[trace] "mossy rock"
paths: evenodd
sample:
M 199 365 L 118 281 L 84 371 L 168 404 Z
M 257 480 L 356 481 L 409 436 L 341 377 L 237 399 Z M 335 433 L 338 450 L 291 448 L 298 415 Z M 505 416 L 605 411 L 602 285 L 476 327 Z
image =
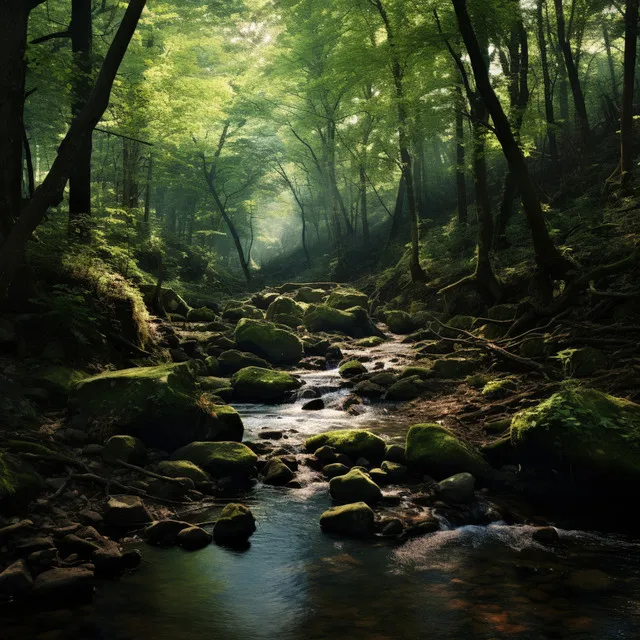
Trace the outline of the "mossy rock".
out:
M 517 389 L 517 378 L 510 377 L 491 380 L 485 384 L 482 390 L 482 395 L 490 400 L 501 399 L 513 394 Z
M 106 425 L 117 433 L 131 435 L 140 438 L 146 445 L 171 450 L 196 439 L 200 439 L 217 423 L 204 403 L 200 402 L 195 376 L 189 363 L 143 367 L 106 372 L 83 380 L 76 385 L 70 397 L 70 406 L 77 415 L 78 420 L 89 427 L 99 426 L 103 433 Z
M 494 420 L 484 423 L 483 426 L 484 431 L 491 434 L 499 434 L 504 433 L 510 429 L 512 418 L 504 418 L 502 419 Z
M 106 462 L 113 463 L 119 460 L 132 464 L 140 466 L 145 466 L 147 459 L 147 452 L 143 443 L 137 438 L 131 436 L 121 435 L 116 435 L 108 439 L 102 452 L 102 457 Z
M 8 453 L 0 452 L 0 505 L 8 511 L 19 510 L 44 489 L 44 482 L 42 478 L 31 465 Z
M 277 314 L 274 318 L 274 323 L 285 326 L 288 329 L 295 329 L 303 324 L 302 319 L 296 316 L 288 314 Z
M 239 371 L 232 376 L 232 383 L 234 391 L 234 400 L 242 402 L 256 402 L 275 403 L 284 401 L 290 393 L 301 386 L 301 382 L 296 378 L 288 373 L 257 367 L 249 367 Z
M 492 323 L 487 323 L 474 330 L 475 335 L 491 341 L 497 340 L 504 337 L 508 331 L 508 327 L 507 325 Z
M 354 461 L 361 457 L 373 462 L 378 462 L 383 459 L 385 451 L 385 441 L 378 436 L 366 430 L 350 429 L 325 432 L 308 438 L 305 443 L 306 450 L 311 453 L 324 446 L 332 447 L 338 452 L 346 455 Z
M 514 320 L 518 314 L 519 305 L 515 304 L 499 304 L 488 309 L 488 318 L 495 320 L 506 321 Z
M 230 378 L 226 378 L 214 376 L 207 376 L 199 378 L 199 384 L 200 388 L 204 391 L 211 391 L 216 392 L 221 389 L 231 388 L 231 382 Z
M 40 443 L 22 440 L 9 440 L 6 444 L 7 449 L 12 453 L 27 453 L 39 455 L 57 455 L 57 452 L 52 448 Z
M 307 339 L 309 338 L 303 340 L 304 349 L 305 355 L 310 356 L 318 356 L 325 357 L 332 343 L 327 339 L 322 339 L 318 340 L 314 339 Z
M 366 311 L 360 307 L 356 307 L 346 310 L 336 309 L 326 305 L 311 305 L 303 318 L 304 326 L 311 332 L 340 332 L 352 337 L 357 338 L 372 336 L 379 333 Z
M 334 507 L 324 512 L 320 518 L 320 526 L 323 532 L 344 536 L 358 538 L 365 538 L 370 537 L 374 534 L 375 518 L 373 510 L 364 502 L 359 502 L 355 503 Z
M 364 380 L 355 385 L 353 392 L 356 395 L 362 397 L 375 399 L 376 398 L 380 398 L 385 392 L 385 388 L 372 382 L 371 380 Z
M 216 376 L 221 373 L 221 369 L 219 360 L 214 356 L 208 356 L 205 360 L 206 372 L 208 376 Z
M 255 294 L 251 298 L 251 304 L 257 308 L 261 310 L 266 310 L 269 306 L 279 295 L 278 293 L 274 292 L 267 291 L 263 291 Z
M 418 424 L 411 427 L 407 433 L 406 446 L 406 456 L 409 467 L 415 470 L 429 475 L 437 479 L 442 479 L 461 472 L 467 472 L 481 478 L 490 475 L 491 469 L 481 455 L 476 449 L 460 440 L 449 430 L 437 424 Z
M 366 367 L 356 359 L 354 359 L 342 364 L 339 368 L 339 373 L 341 377 L 346 378 L 350 378 L 366 373 L 367 371 Z
M 66 401 L 69 395 L 78 383 L 89 376 L 88 374 L 82 371 L 62 365 L 56 365 L 52 364 L 38 368 L 29 374 L 29 381 L 31 385 L 41 387 L 45 389 L 51 394 Z
M 374 373 L 369 379 L 372 383 L 384 387 L 389 387 L 397 381 L 398 377 L 396 374 L 389 371 L 383 371 L 378 373 Z
M 475 324 L 477 319 L 473 316 L 461 315 L 456 315 L 448 320 L 446 324 L 450 327 L 456 329 L 460 329 L 468 331 L 472 330 Z
M 355 342 L 355 346 L 361 348 L 369 348 L 378 346 L 386 341 L 382 337 L 378 336 L 369 336 L 371 337 L 361 338 Z
M 419 355 L 423 356 L 426 355 L 443 355 L 451 353 L 453 351 L 453 347 L 452 343 L 445 340 L 441 340 L 429 339 L 430 340 L 418 341 L 420 342 L 414 346 Z
M 398 380 L 389 387 L 386 394 L 385 399 L 391 401 L 410 401 L 420 396 L 421 390 L 417 383 L 421 380 L 418 376 L 413 376 Z
M 235 442 L 193 442 L 174 452 L 170 459 L 175 460 L 187 460 L 211 474 L 214 478 L 231 477 L 247 478 L 256 474 L 257 455 L 243 444 Z
M 552 349 L 552 344 L 547 339 L 540 337 L 534 337 L 525 340 L 520 346 L 519 349 L 520 355 L 527 358 L 542 358 L 548 355 Z
M 423 365 L 419 364 L 409 366 L 404 368 L 400 373 L 399 378 L 402 379 L 416 376 L 422 380 L 429 379 L 432 375 L 431 363 L 425 360 Z
M 239 503 L 230 503 L 225 506 L 217 520 L 214 526 L 213 533 L 213 538 L 217 544 L 222 544 L 229 545 L 246 543 L 247 541 L 256 530 L 255 519 L 249 508 Z
M 463 378 L 475 372 L 480 367 L 481 363 L 479 359 L 471 358 L 462 358 L 452 357 L 435 360 L 433 364 L 432 376 L 436 378 L 451 379 L 456 379 Z
M 251 366 L 255 366 L 270 369 L 272 365 L 262 358 L 250 352 L 243 352 L 233 349 L 222 353 L 218 358 L 220 373 L 224 375 L 231 375 L 241 369 Z
M 217 319 L 217 314 L 209 308 L 205 307 L 201 307 L 199 308 L 194 308 L 189 310 L 187 314 L 187 321 L 192 322 L 211 322 Z
M 172 289 L 167 287 L 161 287 L 160 298 L 163 307 L 168 314 L 175 314 L 187 317 L 190 307 L 180 295 Z M 143 296 L 143 299 L 147 307 L 153 312 L 154 303 L 154 299 L 156 292 L 156 284 L 140 285 L 140 290 Z
M 382 499 L 382 493 L 378 485 L 373 482 L 370 477 L 358 469 L 352 469 L 347 474 L 335 477 L 330 480 L 330 492 L 333 499 L 337 502 L 343 504 L 347 504 L 357 502 L 364 502 L 370 505 L 374 505 Z
M 339 288 L 332 291 L 326 302 L 326 305 L 335 309 L 346 310 L 355 307 L 360 307 L 366 310 L 368 308 L 369 300 L 367 295 L 356 290 L 352 289 L 345 289 Z
M 190 478 L 194 483 L 209 482 L 210 478 L 208 474 L 203 469 L 192 462 L 187 460 L 165 460 L 158 463 L 157 470 L 159 474 L 174 478 Z
M 236 323 L 245 318 L 250 319 L 260 320 L 264 319 L 264 315 L 263 311 L 251 305 L 237 305 L 235 306 L 230 306 L 223 311 L 222 316 L 225 320 Z
M 607 366 L 607 358 L 603 352 L 593 347 L 584 347 L 582 348 L 571 348 L 558 352 L 555 357 L 562 362 L 566 376 L 577 377 L 585 377 L 590 376 Z
M 399 310 L 394 310 L 385 312 L 385 321 L 390 331 L 395 334 L 405 335 L 410 333 L 415 330 L 416 326 L 415 326 L 411 317 L 407 312 Z
M 291 332 L 278 328 L 275 324 L 248 319 L 243 319 L 238 324 L 235 330 L 236 343 L 240 349 L 254 353 L 274 364 L 295 364 L 302 358 L 303 352 L 302 343 L 298 337 Z
M 266 320 L 274 321 L 278 315 L 286 315 L 301 319 L 304 314 L 306 305 L 300 303 L 287 296 L 279 296 L 270 304 L 266 312 Z
M 295 300 L 299 302 L 306 303 L 321 303 L 327 295 L 323 289 L 313 289 L 310 287 L 302 287 L 295 293 Z
M 230 441 L 241 442 L 244 434 L 244 426 L 241 418 L 238 412 L 231 406 L 224 404 L 205 404 L 209 417 L 206 430 L 202 430 L 199 434 L 202 440 L 223 441 Z M 224 388 L 216 390 L 218 394 L 223 393 Z
M 511 441 L 521 460 L 546 468 L 553 467 L 577 474 L 586 474 L 598 482 L 606 482 L 619 478 L 640 479 L 640 405 L 593 389 L 567 388 L 534 407 L 519 412 L 513 418 L 510 431 Z

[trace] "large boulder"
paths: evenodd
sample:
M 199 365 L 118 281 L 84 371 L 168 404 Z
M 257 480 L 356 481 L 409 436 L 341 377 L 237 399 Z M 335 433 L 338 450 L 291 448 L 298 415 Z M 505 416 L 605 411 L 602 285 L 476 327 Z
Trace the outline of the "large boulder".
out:
M 491 469 L 480 453 L 460 440 L 449 430 L 437 424 L 418 424 L 411 427 L 407 433 L 406 446 L 406 456 L 409 467 L 438 479 L 443 479 L 460 472 L 468 472 L 477 477 L 485 477 L 491 474 Z
M 386 311 L 385 320 L 390 331 L 395 334 L 409 334 L 415 329 L 415 325 L 411 317 L 407 312 L 399 310 Z
M 360 362 L 356 359 L 348 361 L 340 366 L 339 371 L 340 376 L 344 378 L 351 378 L 362 374 L 367 373 L 366 367 Z
M 172 456 L 172 460 L 187 460 L 211 474 L 214 478 L 231 477 L 247 478 L 256 474 L 257 455 L 243 444 L 235 442 L 193 442 L 175 451 Z
M 33 593 L 34 597 L 45 599 L 48 602 L 56 598 L 70 602 L 92 596 L 94 588 L 94 572 L 86 567 L 72 567 L 70 568 L 54 568 L 39 574 L 34 582 Z
M 291 316 L 295 318 L 300 318 L 304 315 L 305 307 L 301 303 L 297 302 L 292 298 L 287 296 L 278 296 L 269 306 L 266 312 L 266 319 L 270 321 L 275 321 L 278 316 Z
M 140 497 L 128 495 L 109 496 L 104 512 L 104 521 L 106 525 L 117 528 L 126 529 L 138 528 L 152 520 Z
M 314 289 L 310 287 L 305 286 L 299 288 L 295 295 L 295 300 L 299 302 L 306 303 L 321 303 L 327 294 L 323 289 Z
M 332 291 L 326 302 L 326 305 L 335 309 L 345 310 L 354 308 L 355 307 L 360 307 L 366 310 L 368 308 L 369 300 L 367 295 L 356 290 L 352 289 L 345 289 L 339 288 Z
M 630 480 L 636 482 L 640 479 L 640 405 L 588 388 L 566 388 L 536 406 L 517 413 L 512 420 L 510 434 L 517 456 L 523 462 L 544 468 L 550 467 L 569 473 L 576 478 L 590 479 L 601 485 Z
M 170 451 L 197 438 L 204 439 L 211 428 L 215 433 L 216 421 L 210 409 L 200 401 L 194 370 L 189 363 L 181 363 L 109 371 L 83 380 L 76 385 L 70 396 L 70 405 L 79 420 L 90 428 L 94 426 L 103 430 L 107 427 L 113 432 L 136 436 L 146 444 Z
M 198 435 L 200 439 L 204 440 L 219 441 L 232 441 L 241 442 L 244 434 L 244 426 L 241 418 L 238 412 L 230 405 L 216 404 L 208 404 L 206 406 L 210 417 L 207 423 L 207 429 L 201 429 Z M 216 390 L 219 394 L 220 389 Z
M 183 530 L 193 526 L 189 523 L 182 521 L 166 519 L 154 522 L 147 527 L 144 532 L 147 542 L 152 545 L 163 546 L 168 546 L 175 545 L 178 540 L 178 534 Z
M 175 478 L 189 478 L 195 483 L 210 481 L 209 475 L 202 469 L 191 461 L 185 460 L 164 460 L 159 463 L 157 467 L 158 473 L 165 476 Z
M 264 313 L 259 309 L 252 305 L 235 303 L 237 304 L 231 304 L 223 311 L 222 316 L 225 320 L 232 322 L 238 322 L 243 319 L 249 319 L 262 320 L 264 317 Z
M 147 458 L 147 452 L 142 442 L 138 439 L 131 436 L 120 435 L 114 436 L 108 439 L 102 452 L 102 456 L 105 461 L 111 463 L 120 460 L 131 464 L 143 466 L 146 462 Z
M 188 551 L 194 551 L 203 548 L 211 543 L 212 539 L 212 535 L 200 526 L 191 526 L 180 531 L 177 536 L 177 542 L 179 546 Z
M 250 537 L 256 530 L 255 519 L 249 508 L 241 504 L 235 503 L 230 503 L 225 506 L 214 526 L 213 531 L 213 537 L 216 543 L 229 545 L 246 543 Z
M 334 507 L 326 511 L 321 515 L 320 522 L 321 529 L 325 532 L 349 537 L 362 538 L 373 536 L 375 524 L 375 515 L 371 508 L 364 502 L 359 502 L 355 503 Z
M 362 457 L 373 463 L 383 460 L 385 452 L 385 441 L 378 436 L 368 431 L 355 429 L 328 431 L 311 437 L 306 440 L 305 445 L 307 451 L 313 453 L 326 445 L 338 452 L 346 455 L 354 461 Z
M 277 486 L 284 486 L 293 479 L 294 475 L 290 468 L 279 458 L 272 458 L 262 470 L 263 482 L 270 485 Z
M 256 354 L 274 364 L 293 364 L 298 362 L 303 354 L 303 344 L 297 336 L 289 331 L 279 328 L 275 324 L 248 319 L 242 319 L 235 328 L 235 339 L 239 348 Z
M 185 316 L 189 313 L 190 308 L 183 298 L 172 289 L 164 287 L 162 287 L 160 293 L 160 299 L 162 306 L 167 313 L 176 314 Z M 147 306 L 153 312 L 157 312 L 154 308 L 154 299 L 156 292 L 156 285 L 150 284 L 140 286 L 144 301 Z
M 364 502 L 370 505 L 374 505 L 382 499 L 382 492 L 376 483 L 367 475 L 359 469 L 352 469 L 347 474 L 335 477 L 330 480 L 330 492 L 333 499 L 337 502 L 343 504 L 347 504 L 357 502 Z
M 201 307 L 199 308 L 193 308 L 188 311 L 187 316 L 187 320 L 190 322 L 211 322 L 217 320 L 217 314 L 212 310 L 206 307 Z
M 371 336 L 379 333 L 366 311 L 360 307 L 355 307 L 345 310 L 336 309 L 327 305 L 311 305 L 305 314 L 303 321 L 306 328 L 312 332 L 340 332 L 355 338 Z
M 242 352 L 235 349 L 224 351 L 217 357 L 219 373 L 223 376 L 229 376 L 243 368 L 254 366 L 265 368 L 271 368 L 271 364 L 262 358 L 250 352 Z M 217 375 L 217 372 L 211 375 Z
M 467 472 L 463 472 L 442 480 L 437 487 L 437 494 L 439 499 L 451 504 L 470 502 L 474 497 L 475 480 L 473 476 Z
M 33 579 L 25 561 L 21 559 L 8 566 L 4 571 L 0 572 L 0 599 L 8 598 L 22 595 L 29 591 L 33 585 Z
M 296 378 L 288 373 L 256 367 L 248 367 L 235 373 L 232 377 L 232 381 L 234 392 L 234 400 L 241 402 L 258 402 L 275 403 L 284 401 L 290 393 L 301 386 L 301 382 Z

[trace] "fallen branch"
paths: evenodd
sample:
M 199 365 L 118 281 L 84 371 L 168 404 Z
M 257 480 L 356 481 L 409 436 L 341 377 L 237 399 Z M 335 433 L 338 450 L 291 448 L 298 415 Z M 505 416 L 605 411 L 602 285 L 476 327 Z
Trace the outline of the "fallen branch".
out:
M 144 475 L 167 482 L 184 485 L 184 478 L 176 478 L 163 475 L 154 472 L 143 468 L 124 461 L 119 458 L 112 463 L 137 472 Z

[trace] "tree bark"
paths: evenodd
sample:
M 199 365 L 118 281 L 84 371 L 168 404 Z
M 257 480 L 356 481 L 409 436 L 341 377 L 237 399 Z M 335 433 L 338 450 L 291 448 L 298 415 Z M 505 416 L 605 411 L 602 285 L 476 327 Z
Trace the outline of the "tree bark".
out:
M 0 300 L 4 299 L 29 239 L 46 214 L 48 208 L 59 204 L 63 198 L 64 190 L 77 157 L 86 141 L 86 137 L 91 133 L 101 118 L 108 105 L 112 86 L 117 72 L 136 28 L 146 0 L 130 0 L 121 23 L 104 60 L 101 70 L 89 98 L 81 112 L 74 118 L 48 174 L 44 180 L 36 189 L 33 196 L 20 213 L 0 249 Z M 21 142 L 21 128 L 17 132 Z M 21 102 L 24 96 L 23 90 L 20 95 Z M 6 3 L 0 3 L 0 7 L 6 7 Z M 6 113 L 11 113 L 11 109 L 7 109 Z M 18 62 L 23 65 L 19 57 Z M 21 167 L 21 160 L 17 165 Z
M 623 93 L 621 115 L 621 160 L 620 164 L 621 176 L 621 185 L 624 191 L 628 190 L 633 178 L 633 101 L 635 77 L 635 69 L 637 49 L 639 0 L 627 0 L 625 15 L 625 37 Z
M 72 79 L 72 114 L 77 117 L 84 106 L 91 89 L 91 73 L 92 27 L 91 0 L 72 0 L 71 19 L 70 27 L 74 68 Z M 85 138 L 76 158 L 69 180 L 69 235 L 84 242 L 89 239 L 88 220 L 91 212 L 91 171 L 92 137 L 90 132 Z
M 520 192 L 524 210 L 530 227 L 537 265 L 547 277 L 561 279 L 566 277 L 568 272 L 573 268 L 573 263 L 561 255 L 551 238 L 547 230 L 539 198 L 528 171 L 524 156 L 517 142 L 501 104 L 490 82 L 488 70 L 466 6 L 466 0 L 452 0 L 458 22 L 459 28 L 467 49 L 476 82 L 476 86 L 493 120 L 495 132 Z
M 464 138 L 464 129 L 463 110 L 464 100 L 461 84 L 456 84 L 455 89 L 456 100 L 455 121 L 456 143 L 456 182 L 458 222 L 463 226 L 467 224 L 468 218 L 467 200 L 466 179 L 466 168 Z
M 543 87 L 545 110 L 545 116 L 547 124 L 547 135 L 551 160 L 554 167 L 558 166 L 558 152 L 556 134 L 555 130 L 556 126 L 554 112 L 552 86 L 547 55 L 547 48 L 544 30 L 543 5 L 545 0 L 537 0 L 536 13 L 537 38 L 540 57 L 543 80 Z
M 582 141 L 585 146 L 589 143 L 590 130 L 589 121 L 583 92 L 573 54 L 570 44 L 567 38 L 563 4 L 563 0 L 554 0 L 556 13 L 558 40 L 563 56 L 574 103 L 576 114 L 578 118 Z

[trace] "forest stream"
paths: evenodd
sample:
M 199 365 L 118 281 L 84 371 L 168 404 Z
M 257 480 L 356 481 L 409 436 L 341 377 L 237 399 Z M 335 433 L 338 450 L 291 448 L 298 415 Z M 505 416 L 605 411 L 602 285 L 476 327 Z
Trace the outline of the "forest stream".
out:
M 343 638 L 385 640 L 405 638 L 588 638 L 627 639 L 640 637 L 638 598 L 640 591 L 640 539 L 558 527 L 560 542 L 553 548 L 533 540 L 534 526 L 503 523 L 488 496 L 479 497 L 477 507 L 491 523 L 457 526 L 441 516 L 440 531 L 401 543 L 384 539 L 354 540 L 324 535 L 318 526 L 319 515 L 332 505 L 323 474 L 302 466 L 296 476 L 301 488 L 283 489 L 259 483 L 241 499 L 255 514 L 258 526 L 247 548 L 233 549 L 211 545 L 197 553 L 145 546 L 141 568 L 115 582 L 101 582 L 92 604 L 67 610 L 39 613 L 15 627 L 5 626 L 6 637 L 43 638 L 126 640 L 147 637 L 162 640 L 220 637 L 231 640 Z M 281 405 L 237 404 L 245 426 L 245 442 L 258 441 L 262 431 L 282 433 L 282 443 L 295 448 L 309 436 L 336 428 L 366 428 L 392 442 L 402 442 L 408 425 L 403 405 L 389 403 L 367 404 L 360 416 L 350 416 L 337 408 L 348 394 L 336 369 L 294 372 L 305 382 L 300 392 L 313 387 L 323 395 L 325 410 L 302 412 L 303 397 Z M 350 349 L 345 355 L 361 359 L 370 370 L 406 363 L 410 349 L 397 338 L 369 349 Z M 383 491 L 389 512 L 416 509 L 399 486 L 390 485 Z M 191 521 L 212 521 L 220 513 L 221 506 L 191 515 Z M 127 546 L 140 548 L 140 542 L 133 540 Z

